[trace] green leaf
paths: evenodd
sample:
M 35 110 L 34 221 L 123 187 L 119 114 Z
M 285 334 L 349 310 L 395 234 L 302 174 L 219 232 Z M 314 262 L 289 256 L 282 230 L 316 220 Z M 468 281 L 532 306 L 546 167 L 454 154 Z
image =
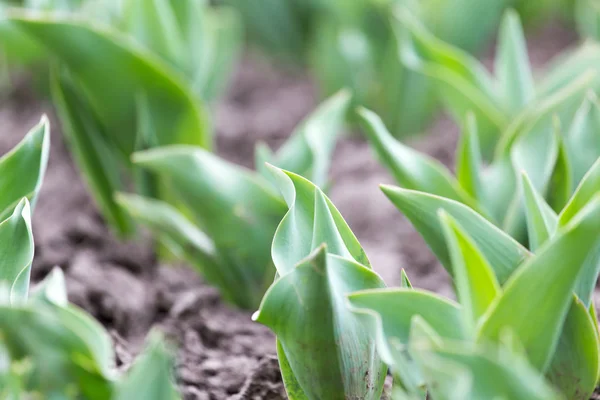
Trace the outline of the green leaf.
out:
M 559 400 L 563 398 L 551 386 L 546 383 L 542 375 L 530 366 L 525 359 L 517 354 L 512 354 L 504 349 L 490 348 L 479 346 L 475 347 L 458 342 L 445 342 L 440 346 L 423 345 L 421 341 L 411 346 L 411 351 L 423 371 L 431 396 L 437 400 L 454 400 L 499 399 L 524 400 Z
M 27 300 L 29 288 L 31 266 L 34 254 L 34 246 L 29 203 L 25 197 L 18 204 L 15 208 L 11 216 L 0 223 L 0 281 L 6 281 L 10 286 L 10 290 L 9 295 L 11 304 L 20 304 Z
M 246 265 L 222 264 L 213 242 L 207 235 L 191 222 L 175 208 L 167 203 L 161 201 L 130 194 L 118 193 L 115 200 L 138 222 L 144 224 L 169 251 L 177 257 L 183 259 L 196 268 L 208 282 L 218 287 L 224 298 L 243 308 L 250 308 L 257 293 L 248 292 L 253 286 L 248 287 L 241 277 L 245 275 Z
M 481 202 L 483 194 L 482 190 L 481 173 L 482 163 L 478 138 L 476 119 L 474 113 L 468 113 L 464 123 L 459 143 L 457 147 L 456 166 L 456 174 L 459 184 L 470 197 Z M 459 201 L 461 199 L 454 199 Z
M 440 335 L 445 338 L 464 339 L 468 336 L 464 326 L 464 319 L 460 306 L 433 293 L 420 290 L 391 288 L 383 290 L 365 290 L 353 293 L 348 296 L 349 309 L 361 319 L 375 340 L 378 352 L 382 360 L 391 367 L 392 371 L 398 378 L 403 388 L 414 395 L 420 392 L 423 379 L 406 350 L 406 346 L 409 342 L 412 319 L 417 315 L 424 320 Z
M 493 81 L 486 70 L 476 59 L 459 49 L 453 47 L 437 39 L 429 32 L 410 14 L 405 11 L 396 14 L 400 21 L 409 32 L 400 41 L 402 59 L 406 65 L 436 80 L 438 84 L 437 89 L 439 95 L 456 120 L 460 120 L 470 111 L 474 112 L 479 125 L 479 136 L 483 158 L 490 159 L 502 128 L 507 124 L 508 118 L 500 107 L 500 102 L 495 93 Z
M 497 51 L 495 65 L 494 69 L 498 80 L 498 87 L 502 95 L 504 107 L 508 115 L 514 115 L 518 113 L 534 99 L 535 95 L 534 81 L 528 57 L 526 44 L 522 27 L 518 14 L 514 10 L 510 10 L 505 13 L 500 27 Z
M 526 214 L 529 243 L 529 248 L 533 253 L 546 242 L 553 235 L 557 228 L 558 218 L 556 214 L 533 186 L 525 171 L 521 173 L 521 189 L 523 193 L 523 200 Z
M 290 399 L 346 399 L 351 398 L 380 399 L 387 368 L 375 353 L 375 344 L 357 317 L 345 307 L 345 295 L 353 291 L 369 288 L 380 288 L 385 286 L 380 277 L 370 269 L 353 261 L 327 253 L 327 247 L 322 245 L 308 257 L 293 267 L 276 281 L 268 291 L 254 320 L 266 325 L 277 334 L 280 350 L 285 356 L 282 371 Z M 295 382 L 292 387 L 288 382 Z
M 597 334 L 595 323 L 585 306 L 577 297 L 573 295 L 573 300 L 566 318 L 558 344 L 547 375 L 549 381 L 563 393 L 568 399 L 577 400 L 589 400 L 596 386 L 600 360 Z
M 130 0 L 123 2 L 122 19 L 120 27 L 138 42 L 176 68 L 180 68 L 186 64 L 186 55 L 183 38 L 178 26 L 178 22 L 170 1 L 162 0 Z M 185 2 L 188 0 L 180 0 L 180 2 Z
M 575 219 L 566 227 L 559 231 L 556 236 L 539 250 L 535 255 L 524 262 L 504 286 L 503 293 L 484 318 L 480 327 L 479 340 L 498 340 L 501 331 L 511 329 L 525 346 L 528 358 L 533 366 L 543 371 L 547 369 L 557 345 L 561 330 L 572 300 L 572 292 L 584 266 L 587 257 L 600 243 L 600 226 L 597 222 L 600 218 L 600 197 L 594 201 Z M 536 324 L 531 324 L 532 318 L 536 320 Z
M 277 229 L 272 246 L 272 258 L 279 274 L 283 276 L 291 270 L 295 264 L 306 257 L 322 243 L 326 243 L 328 247 L 328 252 L 351 259 L 370 269 L 370 263 L 362 247 L 334 205 L 316 185 L 299 175 L 270 166 L 270 168 L 277 184 L 289 208 Z
M 579 183 L 585 174 L 594 163 L 600 156 L 600 139 L 597 134 L 600 129 L 600 107 L 596 95 L 592 92 L 590 92 L 581 106 L 578 110 L 568 130 L 565 140 L 568 154 L 572 164 L 572 178 L 575 183 Z
M 63 131 L 70 149 L 94 198 L 97 205 L 108 222 L 121 234 L 131 233 L 132 228 L 131 222 L 113 199 L 113 193 L 123 189 L 125 184 L 121 181 L 121 169 L 117 158 L 118 154 L 107 140 L 101 123 L 77 90 L 73 81 L 64 74 L 61 78 L 55 70 L 51 80 L 52 98 L 62 122 Z
M 156 136 L 160 145 L 175 144 L 188 144 L 211 147 L 211 138 L 203 112 L 191 93 L 179 79 L 171 75 L 167 67 L 154 56 L 118 32 L 99 25 L 91 25 L 84 21 L 76 21 L 67 16 L 26 16 L 13 12 L 10 21 L 37 41 L 64 65 L 66 66 L 103 126 L 106 135 L 126 157 L 135 149 L 135 115 L 137 99 L 140 94 L 145 94 L 149 100 L 156 128 Z
M 9 152 L 0 158 L 0 222 L 12 213 L 15 207 L 24 197 L 28 198 L 32 208 L 34 207 L 44 176 L 48 159 L 50 142 L 50 130 L 48 120 L 44 115 L 38 125 L 31 129 L 22 141 Z
M 242 273 L 235 276 L 239 285 L 246 285 L 245 293 L 251 293 L 255 296 L 245 307 L 256 307 L 266 288 L 270 284 L 275 272 L 269 251 L 274 232 L 286 209 L 285 204 L 268 183 L 255 173 L 230 163 L 200 148 L 189 146 L 166 146 L 134 154 L 134 164 L 153 172 L 163 179 L 172 196 L 186 207 L 180 210 L 185 215 L 190 215 L 192 220 L 213 242 L 219 258 L 229 269 Z
M 560 212 L 568 201 L 573 191 L 572 165 L 564 139 L 558 130 L 555 131 L 556 140 L 558 144 L 558 152 L 556 161 L 548 186 L 548 202 L 555 211 Z M 599 149 L 599 157 L 600 155 L 600 147 Z
M 43 281 L 36 285 L 31 292 L 29 301 L 32 303 L 39 302 L 43 302 L 56 305 L 62 307 L 67 307 L 68 305 L 66 284 L 64 274 L 59 267 L 54 267 L 50 273 L 45 277 Z
M 599 157 L 581 180 L 577 188 L 569 201 L 559 215 L 559 225 L 564 226 L 568 224 L 597 194 L 600 189 L 600 159 Z
M 365 109 L 359 109 L 358 115 L 364 131 L 367 135 L 379 158 L 390 171 L 398 183 L 404 188 L 423 191 L 475 206 L 476 202 L 463 190 L 447 169 L 436 160 L 420 153 L 402 144 L 391 136 L 380 118 L 374 113 Z
M 488 309 L 496 297 L 500 294 L 501 290 L 492 268 L 473 240 L 455 220 L 442 210 L 440 213 L 440 217 L 453 268 L 453 278 L 464 317 L 464 323 L 467 331 L 474 332 L 476 326 L 481 317 Z
M 288 140 L 275 154 L 270 162 L 278 167 L 295 173 L 305 177 L 321 187 L 327 184 L 328 178 L 328 172 L 332 154 L 337 140 L 341 133 L 352 98 L 348 91 L 342 90 L 322 104 L 297 127 Z M 273 178 L 269 175 L 265 175 L 269 179 Z
M 530 253 L 516 241 L 470 208 L 458 202 L 431 194 L 384 185 L 380 188 L 392 202 L 412 223 L 447 270 L 452 274 L 452 267 L 449 252 L 447 247 L 438 215 L 438 210 L 443 209 L 458 222 L 472 239 L 493 268 L 495 274 L 500 284 L 503 284 L 517 267 Z
M 117 400 L 127 400 L 137 398 L 151 400 L 173 400 L 181 398 L 175 389 L 172 376 L 173 362 L 172 356 L 165 346 L 162 336 L 155 332 L 150 335 L 145 351 L 140 355 L 123 380 L 119 382 L 112 399 Z

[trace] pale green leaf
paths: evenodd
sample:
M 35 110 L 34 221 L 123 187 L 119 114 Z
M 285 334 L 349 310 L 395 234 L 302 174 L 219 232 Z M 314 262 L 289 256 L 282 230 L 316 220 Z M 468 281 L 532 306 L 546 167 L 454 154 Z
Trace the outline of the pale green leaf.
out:
M 573 300 L 566 318 L 556 350 L 547 374 L 549 381 L 563 393 L 570 400 L 589 400 L 596 386 L 597 377 L 599 373 L 599 353 L 596 323 L 584 305 L 577 297 L 573 295 Z
M 528 236 L 529 240 L 528 246 L 530 250 L 534 252 L 546 242 L 554 233 L 556 229 L 558 221 L 558 217 L 535 188 L 524 171 L 521 175 L 521 188 L 523 195 L 523 199 L 527 223 Z
M 144 399 L 145 400 L 175 400 L 181 398 L 175 389 L 172 372 L 174 362 L 170 353 L 165 346 L 163 337 L 157 333 L 152 333 L 144 351 L 135 362 L 123 380 L 119 382 L 112 399 L 117 400 Z
M 28 198 L 33 209 L 44 177 L 48 159 L 50 143 L 50 131 L 48 119 L 44 116 L 36 126 L 32 128 L 22 141 L 9 152 L 0 157 L 0 222 L 12 213 L 15 207 L 24 197 Z
M 447 247 L 437 212 L 442 209 L 455 219 L 472 239 L 490 264 L 500 284 L 504 283 L 521 262 L 531 254 L 511 237 L 499 229 L 473 210 L 459 202 L 426 193 L 382 185 L 381 189 L 392 202 L 412 223 L 447 270 L 451 273 L 452 269 L 449 252 Z
M 34 254 L 34 246 L 29 203 L 25 197 L 18 204 L 8 218 L 0 222 L 0 281 L 6 281 L 10 287 L 10 304 L 20 304 L 26 301 L 28 297 L 30 278 L 31 266 Z
M 461 134 L 460 142 L 457 147 L 456 164 L 456 176 L 459 183 L 462 188 L 472 198 L 481 202 L 483 194 L 482 189 L 481 175 L 482 163 L 478 138 L 476 116 L 472 113 L 468 113 L 465 120 Z
M 488 309 L 496 297 L 500 294 L 501 290 L 492 268 L 473 240 L 457 222 L 444 211 L 440 211 L 440 217 L 452 264 L 452 274 L 463 313 L 465 326 L 468 331 L 473 332 L 480 318 Z
M 556 346 L 572 299 L 572 292 L 585 264 L 586 258 L 600 243 L 600 226 L 597 222 L 600 218 L 600 197 L 594 201 L 576 218 L 566 227 L 558 232 L 556 236 L 545 244 L 535 255 L 524 262 L 503 288 L 503 292 L 484 318 L 480 327 L 479 340 L 498 340 L 501 331 L 511 328 L 526 348 L 528 358 L 533 366 L 543 371 L 547 369 Z
M 280 275 L 284 275 L 292 269 L 294 265 L 323 243 L 327 244 L 329 253 L 347 257 L 354 260 L 363 266 L 370 268 L 370 263 L 363 249 L 337 209 L 318 187 L 303 177 L 290 172 L 271 167 L 274 178 L 289 208 L 277 229 L 273 242 L 271 251 L 273 260 Z
M 600 156 L 600 138 L 597 133 L 600 131 L 600 107 L 596 95 L 591 91 L 582 105 L 577 112 L 568 130 L 565 140 L 569 158 L 572 164 L 572 175 L 574 183 L 579 183 L 585 174 L 594 163 Z
M 353 291 L 370 288 L 380 288 L 385 286 L 380 277 L 368 268 L 350 260 L 327 253 L 327 247 L 323 244 L 309 256 L 291 268 L 275 282 L 265 295 L 259 311 L 254 316 L 255 320 L 268 326 L 275 332 L 278 338 L 280 352 L 285 353 L 283 373 L 287 383 L 295 382 L 288 390 L 289 399 L 346 399 L 351 398 L 380 399 L 386 368 L 376 354 L 375 344 L 358 318 L 345 307 L 346 295 Z
M 559 225 L 564 226 L 570 222 L 600 191 L 600 156 L 583 177 L 573 195 L 567 204 L 563 209 L 559 215 Z
M 506 112 L 510 115 L 514 115 L 518 113 L 534 99 L 535 95 L 534 82 L 530 65 L 522 26 L 518 15 L 514 10 L 510 10 L 505 13 L 500 27 L 495 64 L 495 73 L 498 80 L 498 85 Z
M 382 163 L 388 168 L 398 183 L 404 188 L 423 191 L 475 206 L 475 202 L 460 186 L 456 180 L 444 166 L 436 160 L 421 154 L 393 138 L 387 130 L 381 119 L 374 113 L 365 109 L 359 109 L 358 114 L 364 131 L 369 139 Z

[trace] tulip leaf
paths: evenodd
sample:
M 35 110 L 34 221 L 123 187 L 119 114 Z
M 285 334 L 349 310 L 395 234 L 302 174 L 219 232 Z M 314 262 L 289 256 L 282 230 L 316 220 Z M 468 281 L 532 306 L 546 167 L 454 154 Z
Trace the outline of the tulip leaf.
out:
M 348 296 L 349 308 L 360 318 L 376 340 L 377 350 L 382 360 L 389 365 L 405 390 L 414 395 L 418 394 L 423 383 L 423 379 L 406 351 L 406 347 L 410 339 L 412 317 L 418 316 L 428 323 L 437 332 L 443 337 L 458 339 L 464 339 L 467 335 L 464 329 L 462 313 L 460 306 L 433 293 L 403 288 L 404 289 L 365 290 L 353 293 Z
M 598 193 L 600 189 L 600 156 L 582 179 L 570 200 L 559 215 L 559 225 L 564 226 L 568 224 Z
M 523 194 L 523 198 L 526 216 L 529 241 L 529 248 L 534 252 L 553 236 L 557 226 L 558 218 L 556 214 L 534 187 L 524 171 L 521 180 Z
M 547 374 L 549 381 L 563 393 L 568 399 L 579 400 L 587 400 L 591 397 L 596 385 L 600 362 L 596 325 L 595 322 L 584 305 L 577 297 L 573 295 L 573 300 L 569 309 L 556 350 Z
M 58 113 L 62 121 L 63 131 L 71 151 L 98 206 L 106 220 L 122 234 L 131 233 L 131 222 L 120 208 L 114 201 L 113 194 L 125 186 L 121 179 L 121 172 L 117 155 L 110 147 L 100 122 L 89 108 L 84 100 L 77 91 L 73 82 L 65 76 L 60 77 L 55 72 L 51 82 L 52 97 Z
M 42 45 L 68 69 L 103 126 L 110 139 L 124 155 L 132 154 L 135 146 L 135 116 L 137 97 L 144 93 L 149 100 L 156 127 L 156 136 L 160 145 L 177 144 L 188 144 L 210 147 L 212 139 L 207 129 L 208 125 L 203 112 L 183 83 L 169 73 L 169 69 L 153 55 L 120 33 L 102 26 L 75 20 L 66 16 L 55 15 L 51 17 L 24 15 L 14 12 L 9 20 Z
M 307 256 L 320 244 L 326 243 L 328 247 L 328 252 L 351 259 L 370 269 L 370 263 L 362 247 L 332 202 L 324 195 L 320 189 L 311 182 L 296 174 L 273 167 L 270 167 L 277 184 L 288 206 L 289 210 L 282 220 L 273 239 L 272 252 L 272 257 L 278 272 L 282 276 L 291 270 L 296 263 Z
M 511 329 L 521 341 L 533 366 L 543 371 L 547 369 L 553 353 L 556 348 L 563 324 L 568 312 L 577 279 L 582 271 L 589 253 L 598 246 L 600 239 L 600 202 L 600 197 L 588 205 L 585 210 L 566 227 L 559 231 L 555 237 L 544 245 L 535 255 L 524 262 L 504 286 L 504 291 L 483 319 L 479 332 L 479 340 L 498 340 L 502 330 Z M 538 323 L 532 325 L 531 320 L 535 317 Z
M 396 14 L 409 32 L 401 43 L 401 56 L 406 65 L 436 80 L 438 93 L 444 103 L 457 120 L 462 119 L 471 110 L 477 118 L 479 129 L 479 139 L 484 159 L 490 159 L 501 130 L 507 122 L 508 118 L 501 109 L 500 102 L 495 93 L 493 80 L 486 70 L 476 59 L 459 49 L 451 46 L 437 39 L 430 33 L 425 30 L 416 19 L 406 12 Z
M 490 264 L 500 284 L 504 283 L 512 273 L 530 253 L 517 242 L 467 206 L 455 201 L 426 193 L 383 185 L 382 190 L 392 202 L 412 223 L 447 270 L 452 274 L 452 267 L 449 254 L 438 215 L 438 210 L 443 209 L 458 222 L 472 239 Z
M 508 114 L 513 115 L 519 112 L 531 102 L 535 96 L 534 82 L 530 64 L 528 58 L 526 45 L 522 26 L 518 14 L 514 11 L 510 10 L 505 13 L 500 27 L 495 67 L 495 71 L 498 81 L 498 88 L 501 90 L 504 107 Z
M 18 204 L 13 211 L 12 215 L 0 223 L 0 281 L 6 281 L 10 286 L 10 290 L 9 294 L 11 303 L 22 303 L 27 300 L 29 288 L 31 266 L 34 254 L 34 246 L 29 203 L 25 197 Z
M 473 113 L 468 113 L 463 127 L 460 141 L 457 147 L 456 166 L 456 173 L 457 179 L 460 185 L 471 198 L 481 201 L 483 195 L 482 191 L 481 172 L 482 161 L 478 139 L 476 119 Z M 436 194 L 427 190 L 425 191 Z
M 321 187 L 327 184 L 327 177 L 331 158 L 337 139 L 341 133 L 352 98 L 349 92 L 343 90 L 333 96 L 323 103 L 298 126 L 284 145 L 275 153 L 271 159 L 264 160 L 282 169 L 290 171 L 305 177 Z M 271 174 L 264 170 L 266 179 L 272 180 Z M 260 154 L 265 154 L 263 149 Z
M 464 203 L 470 204 L 474 206 L 475 202 L 460 186 L 456 180 L 442 164 L 432 158 L 423 155 L 394 139 L 388 131 L 380 118 L 375 113 L 362 108 L 358 113 L 363 128 L 380 159 L 389 170 L 400 185 L 407 189 L 418 190 L 441 196 Z
M 36 126 L 32 128 L 23 140 L 9 152 L 0 158 L 0 221 L 12 214 L 15 207 L 24 197 L 28 198 L 32 208 L 34 208 L 45 172 L 48 159 L 50 143 L 50 131 L 48 119 L 44 116 Z
M 275 281 L 266 294 L 259 311 L 255 314 L 254 319 L 272 329 L 277 334 L 279 350 L 285 356 L 282 364 L 282 371 L 290 399 L 346 399 L 350 398 L 380 399 L 386 368 L 375 354 L 375 344 L 358 318 L 345 307 L 345 295 L 353 291 L 370 288 L 380 288 L 385 286 L 381 278 L 370 269 L 351 260 L 327 253 L 327 247 L 322 245 Z
M 128 372 L 126 377 L 119 383 L 112 398 L 116 400 L 127 400 L 137 398 L 151 400 L 175 400 L 181 398 L 175 390 L 172 374 L 172 367 L 173 361 L 171 355 L 167 350 L 162 337 L 158 334 L 154 332 L 149 337 L 146 349 L 136 360 L 134 364 Z
M 451 259 L 453 271 L 453 277 L 467 330 L 473 332 L 479 320 L 499 294 L 501 290 L 492 268 L 473 240 L 456 221 L 444 211 L 440 211 L 440 217 Z
M 253 293 L 253 299 L 244 307 L 256 307 L 260 298 L 272 280 L 274 273 L 269 253 L 270 244 L 277 225 L 285 212 L 285 204 L 268 183 L 255 173 L 232 164 L 198 147 L 179 145 L 181 146 L 166 146 L 134 154 L 134 163 L 157 174 L 171 191 L 174 198 L 184 205 L 183 214 L 191 216 L 191 221 L 199 227 L 214 243 L 216 252 L 221 260 L 233 270 L 239 271 L 244 274 L 236 277 L 246 284 L 246 293 Z

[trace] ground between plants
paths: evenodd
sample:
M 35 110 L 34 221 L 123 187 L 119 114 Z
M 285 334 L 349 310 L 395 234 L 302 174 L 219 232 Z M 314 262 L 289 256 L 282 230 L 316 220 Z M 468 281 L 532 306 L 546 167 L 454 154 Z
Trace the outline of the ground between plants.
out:
M 216 290 L 206 285 L 191 271 L 181 266 L 159 265 L 154 258 L 148 238 L 122 244 L 107 230 L 75 168 L 63 141 L 50 104 L 39 100 L 26 83 L 0 103 L 0 155 L 9 150 L 46 111 L 52 119 L 51 154 L 47 173 L 34 216 L 33 226 L 36 243 L 36 254 L 32 273 L 34 281 L 41 279 L 55 265 L 61 266 L 66 273 L 70 300 L 90 312 L 109 329 L 114 341 L 120 368 L 126 368 L 139 349 L 147 332 L 153 327 L 163 330 L 178 347 L 177 374 L 185 399 L 204 400 L 285 399 L 275 354 L 274 337 L 267 328 L 251 322 L 250 313 L 240 312 L 222 303 Z M 349 136 L 341 141 L 334 155 L 330 195 L 366 250 L 374 267 L 389 285 L 397 285 L 401 268 L 405 267 L 414 285 L 451 296 L 452 290 L 446 274 L 415 231 L 378 189 L 379 183 L 394 183 L 388 173 L 379 165 L 365 142 L 357 136 Z M 270 66 L 256 55 L 246 55 L 241 61 L 227 96 L 216 108 L 217 152 L 228 160 L 251 167 L 255 142 L 262 140 L 275 147 L 282 143 L 297 123 L 315 107 L 317 100 L 315 86 L 303 72 Z M 435 123 L 430 136 L 412 139 L 410 144 L 452 166 L 458 131 L 448 118 L 442 117 Z M 552 24 L 529 38 L 529 50 L 533 65 L 539 67 L 575 39 L 571 31 Z M 485 65 L 493 65 L 488 55 Z

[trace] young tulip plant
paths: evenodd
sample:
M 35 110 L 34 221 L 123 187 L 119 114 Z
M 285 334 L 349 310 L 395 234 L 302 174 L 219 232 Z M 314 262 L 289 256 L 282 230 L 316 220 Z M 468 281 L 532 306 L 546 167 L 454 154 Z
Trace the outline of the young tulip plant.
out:
M 278 194 L 273 177 L 263 166 L 267 161 L 309 177 L 323 185 L 327 184 L 327 173 L 331 156 L 336 140 L 342 129 L 351 100 L 349 93 L 342 91 L 324 103 L 297 128 L 288 141 L 274 154 L 265 144 L 257 147 L 256 157 L 257 173 L 228 162 L 198 147 L 188 146 L 166 146 L 133 154 L 134 165 L 157 175 L 168 189 L 175 202 L 167 202 L 138 195 L 121 193 L 116 196 L 117 203 L 137 221 L 145 225 L 154 233 L 161 244 L 177 257 L 185 260 L 197 268 L 208 281 L 219 288 L 224 298 L 240 307 L 249 309 L 256 308 L 275 273 L 269 250 L 275 229 L 286 211 L 284 199 Z
M 443 298 L 434 293 L 409 288 L 362 291 L 349 296 L 350 307 L 370 328 L 380 355 L 395 374 L 397 399 L 424 399 L 427 392 L 434 400 L 498 398 L 515 399 L 553 399 L 588 400 L 598 381 L 600 360 L 598 326 L 592 296 L 600 269 L 600 159 L 585 176 L 572 197 L 557 216 L 523 173 L 521 199 L 526 209 L 529 236 L 536 247 L 532 253 L 472 209 L 456 201 L 419 191 L 383 186 L 383 192 L 412 222 L 453 278 L 458 302 Z
M 282 376 L 289 399 L 329 399 L 334 400 L 353 399 L 380 400 L 387 369 L 376 352 L 375 343 L 358 317 L 346 307 L 346 295 L 357 290 L 384 288 L 383 280 L 372 270 L 366 254 L 339 212 L 319 188 L 302 176 L 274 167 L 269 167 L 276 183 L 289 209 L 277 228 L 270 251 L 277 271 L 276 279 L 266 293 L 253 319 L 269 327 L 277 336 L 277 350 Z
M 598 68 L 600 57 L 600 47 L 597 43 L 587 42 L 575 50 L 560 56 L 551 68 L 538 82 L 534 81 L 521 25 L 517 14 L 511 10 L 506 13 L 500 27 L 493 77 L 479 61 L 463 51 L 436 38 L 405 10 L 397 11 L 402 61 L 410 68 L 434 79 L 437 93 L 445 107 L 459 123 L 471 111 L 477 119 L 479 142 L 483 159 L 487 161 L 506 152 L 518 134 L 524 135 L 526 131 L 543 130 L 547 132 L 552 123 L 552 114 L 556 113 L 564 126 L 568 126 L 580 104 L 588 91 L 592 90 L 596 92 L 600 89 L 600 76 Z M 547 137 L 544 143 L 553 143 Z
M 78 398 L 123 400 L 137 397 L 160 400 L 178 398 L 171 379 L 171 358 L 159 337 L 155 334 L 150 340 L 148 348 L 124 377 L 117 375 L 110 337 L 101 325 L 83 311 L 68 303 L 64 278 L 60 269 L 56 268 L 30 292 L 30 272 L 34 254 L 34 247 L 31 220 L 31 210 L 35 204 L 47 164 L 49 148 L 49 124 L 45 117 L 12 151 L 0 158 L 0 256 L 0 399 L 43 398 L 74 399 Z

